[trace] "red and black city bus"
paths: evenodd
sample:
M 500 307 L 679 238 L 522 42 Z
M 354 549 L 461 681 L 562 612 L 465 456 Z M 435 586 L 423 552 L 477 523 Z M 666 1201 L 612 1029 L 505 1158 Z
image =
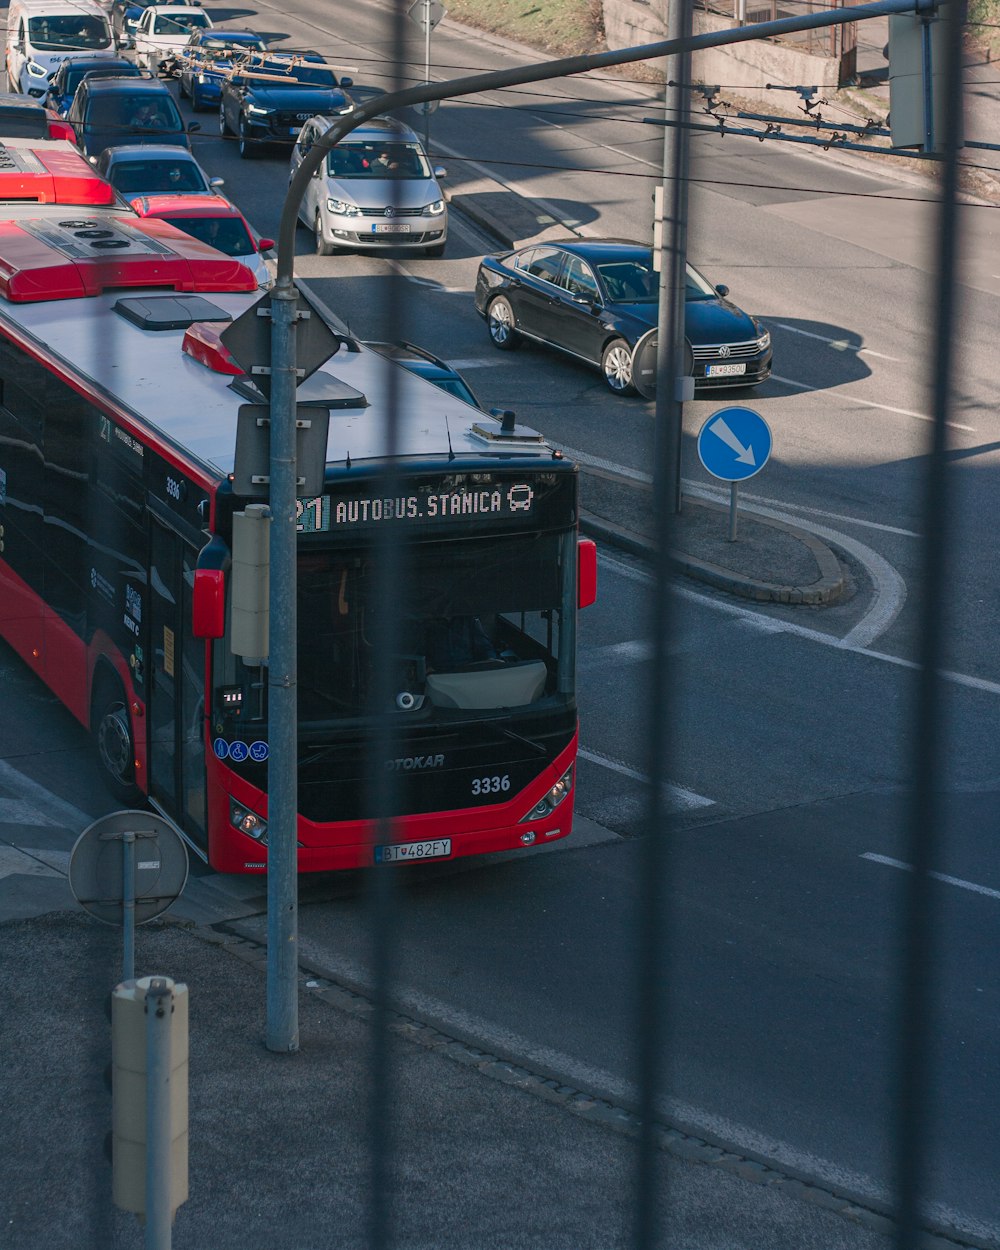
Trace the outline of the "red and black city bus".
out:
M 67 186 L 42 200 L 0 207 L 0 633 L 92 733 L 109 786 L 123 804 L 152 804 L 219 871 L 258 872 L 266 869 L 268 749 L 267 660 L 234 654 L 231 644 L 233 524 L 249 501 L 233 492 L 237 413 L 253 392 L 220 341 L 220 332 L 259 298 L 247 269 L 164 223 L 132 217 L 93 188 L 84 196 Z M 298 505 L 298 833 L 300 870 L 325 870 L 519 848 L 570 833 L 577 740 L 575 673 L 577 609 L 595 595 L 594 545 L 577 538 L 577 469 L 529 431 L 513 430 L 350 339 L 300 390 L 331 410 L 324 488 Z M 373 642 L 380 530 L 391 526 L 406 552 L 394 596 L 399 654 L 378 662 Z M 394 773 L 391 847 L 379 847 L 365 804 L 373 717 L 391 718 L 393 754 L 377 765 Z M 391 397 L 401 416 L 391 498 L 385 498 L 384 418 Z M 392 707 L 373 707 L 375 662 L 392 664 Z

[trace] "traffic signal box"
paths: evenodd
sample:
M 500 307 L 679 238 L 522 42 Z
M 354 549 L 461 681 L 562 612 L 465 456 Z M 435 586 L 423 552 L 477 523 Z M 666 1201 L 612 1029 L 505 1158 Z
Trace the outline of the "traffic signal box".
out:
M 895 148 L 914 148 L 929 152 L 940 151 L 942 145 L 945 102 L 944 77 L 946 20 L 950 12 L 946 5 L 937 5 L 915 13 L 889 15 L 889 67 L 891 144 Z
M 149 1072 L 159 1073 L 169 1088 L 159 1102 L 169 1120 L 170 1163 L 169 1202 L 171 1219 L 188 1194 L 188 986 L 162 978 L 145 977 L 116 986 L 112 999 L 113 1195 L 117 1207 L 145 1217 L 148 1209 L 147 1178 L 147 1108 L 150 1103 Z M 147 1006 L 153 1011 L 161 1011 L 159 1044 L 165 1048 L 162 1062 L 149 1062 L 150 1033 Z M 170 993 L 147 995 L 153 982 L 160 991 L 165 981 Z M 161 1184 L 166 1178 L 158 1177 L 156 1183 Z

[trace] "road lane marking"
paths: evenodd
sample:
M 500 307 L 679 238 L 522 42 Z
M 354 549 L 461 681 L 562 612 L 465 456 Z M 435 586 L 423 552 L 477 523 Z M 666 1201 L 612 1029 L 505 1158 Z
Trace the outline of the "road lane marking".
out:
M 578 751 L 578 757 L 647 785 L 649 781 L 648 775 L 626 764 L 601 753 L 581 747 Z M 674 783 L 664 782 L 662 787 L 664 795 L 675 807 L 685 810 L 714 805 L 714 800 L 707 798 Z
M 907 595 L 906 583 L 890 562 L 873 549 L 844 534 L 813 523 L 806 523 L 779 510 L 757 506 L 746 511 L 786 523 L 799 524 L 818 537 L 851 553 L 865 568 L 874 586 L 875 599 L 864 615 L 842 639 L 842 645 L 848 648 L 862 648 L 870 646 L 880 636 L 888 630 L 904 606 Z M 691 494 L 713 497 L 705 488 L 691 488 Z
M 927 423 L 933 423 L 936 419 L 932 416 L 863 399 L 842 391 L 835 391 L 836 395 L 843 400 L 898 415 L 905 416 Z M 803 383 L 772 373 L 771 380 L 800 390 L 813 392 L 819 389 L 829 390 L 829 388 L 818 388 L 814 385 Z M 972 433 L 976 433 L 976 428 L 955 422 L 948 421 L 944 423 L 949 428 Z
M 0 880 L 10 876 L 26 876 L 59 877 L 64 875 L 55 869 L 42 862 L 32 854 L 13 847 L 0 845 Z
M 851 642 L 854 631 L 842 638 L 803 626 L 707 595 L 678 584 L 673 587 L 678 597 L 733 617 L 764 633 L 775 634 L 787 634 L 834 649 L 861 655 L 899 667 L 917 671 L 921 666 L 915 662 Z M 943 681 L 993 695 L 1000 695 L 1000 682 L 968 675 L 949 670 L 939 670 L 939 676 Z M 653 581 L 652 575 L 603 552 L 599 552 L 599 562 L 625 579 L 648 585 Z
M 779 507 L 789 511 L 822 518 L 905 537 L 922 538 L 920 533 L 844 514 L 839 514 L 807 506 L 774 499 L 743 490 L 741 485 L 739 501 L 773 507 Z M 651 486 L 653 481 L 652 475 L 561 445 L 561 450 L 570 458 L 583 465 L 607 470 L 625 478 Z M 685 477 L 681 483 L 686 489 L 702 491 L 707 497 L 714 489 L 720 501 L 728 503 L 730 496 L 729 488 L 714 488 Z M 465 362 L 464 367 L 471 367 L 473 362 Z M 484 364 L 492 363 L 488 359 Z
M 1000 890 L 984 886 L 945 874 L 933 871 L 927 874 L 936 880 L 976 893 L 995 899 L 1000 899 Z M 873 862 L 900 869 L 909 872 L 913 871 L 912 865 L 902 861 L 878 854 L 869 852 L 861 854 L 860 858 Z
M 20 810 L 24 803 L 30 804 L 35 814 L 35 818 L 25 823 L 61 827 L 80 832 L 92 823 L 94 819 L 71 804 L 61 799 L 13 767 L 6 761 L 0 760 L 0 786 L 15 796 L 14 800 L 8 800 L 0 796 L 0 820 L 4 820 L 1 812 Z
M 834 339 L 798 328 L 784 323 L 772 321 L 765 317 L 764 319 L 777 328 L 822 342 L 835 350 L 846 351 L 852 351 L 858 354 L 864 354 L 896 363 L 904 363 L 901 359 L 875 351 L 862 345 L 854 345 L 846 339 Z
M 848 649 L 859 649 L 868 647 L 889 628 L 904 606 L 907 594 L 906 584 L 894 567 L 880 554 L 866 545 L 842 533 L 772 508 L 745 504 L 746 512 L 801 527 L 820 538 L 850 553 L 866 569 L 874 589 L 874 601 L 864 615 L 838 643 Z M 690 495 L 718 501 L 718 491 L 685 481 L 684 485 Z M 566 454 L 582 463 L 594 460 L 568 448 L 562 448 Z M 627 475 L 635 479 L 638 475 L 628 470 Z

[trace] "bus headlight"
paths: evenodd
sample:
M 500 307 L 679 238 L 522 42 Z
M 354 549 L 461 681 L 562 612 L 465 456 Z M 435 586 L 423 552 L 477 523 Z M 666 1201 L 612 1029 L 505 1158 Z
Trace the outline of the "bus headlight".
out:
M 230 797 L 230 821 L 233 827 L 262 844 L 267 846 L 267 822 L 251 810 Z
M 28 61 L 26 66 L 29 76 L 45 78 L 47 75 L 47 70 L 40 65 L 32 61 Z
M 570 766 L 560 779 L 551 787 L 540 801 L 523 817 L 519 823 L 542 820 L 551 815 L 571 793 L 573 784 L 573 766 Z

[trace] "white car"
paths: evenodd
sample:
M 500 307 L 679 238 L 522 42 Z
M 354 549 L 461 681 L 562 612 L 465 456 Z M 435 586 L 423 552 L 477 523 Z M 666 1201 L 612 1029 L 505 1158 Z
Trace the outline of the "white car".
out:
M 448 224 L 447 206 L 437 179 L 446 175 L 445 168 L 432 169 L 416 134 L 401 122 L 387 118 L 375 118 L 358 127 L 328 153 L 315 177 L 310 179 L 299 208 L 299 218 L 314 231 L 317 255 L 330 255 L 341 249 L 417 251 L 427 256 L 440 256 L 444 253 Z M 315 116 L 304 123 L 291 153 L 291 177 L 311 147 L 334 124 L 330 117 Z
M 190 5 L 153 5 L 145 10 L 136 28 L 134 40 L 135 61 L 141 68 L 145 68 L 156 74 L 171 67 L 187 45 L 193 32 L 202 29 L 212 29 L 213 23 L 208 13 L 202 7 Z

